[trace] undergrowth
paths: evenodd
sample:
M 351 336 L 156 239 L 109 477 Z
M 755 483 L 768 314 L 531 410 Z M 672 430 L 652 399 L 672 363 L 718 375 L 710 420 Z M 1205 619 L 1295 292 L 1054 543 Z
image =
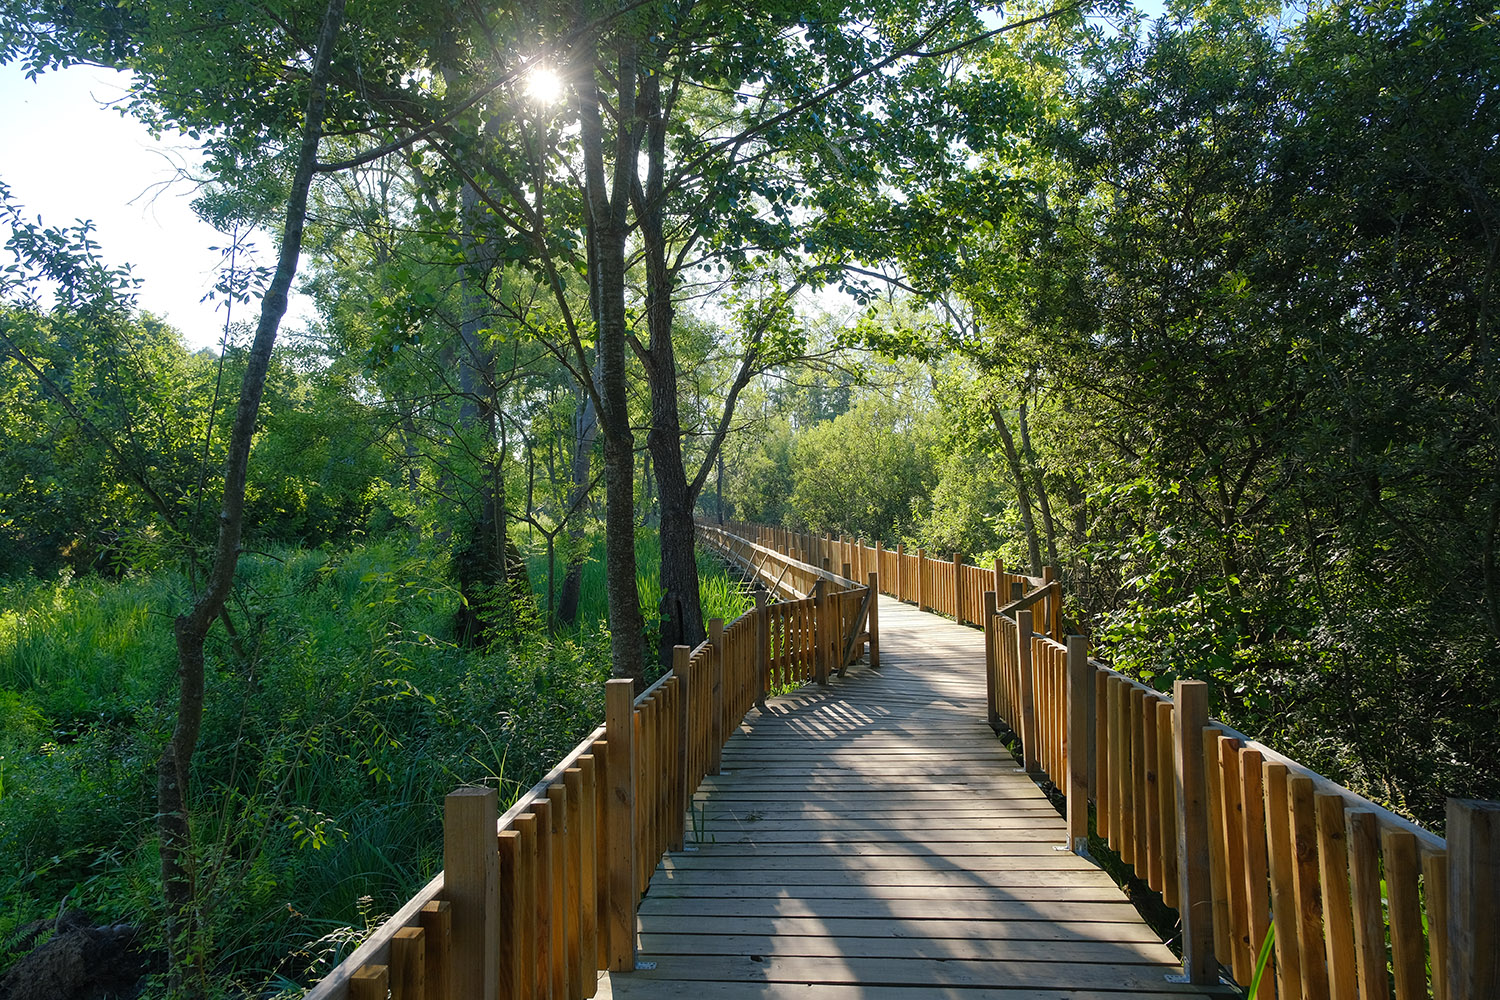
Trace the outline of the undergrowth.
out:
M 221 625 L 211 633 L 206 713 L 195 764 L 192 801 L 197 873 L 225 994 L 258 994 L 308 982 L 329 969 L 379 917 L 392 911 L 441 867 L 441 799 L 460 783 L 489 783 L 506 806 L 598 723 L 609 657 L 601 584 L 585 577 L 586 604 L 578 628 L 549 636 L 532 613 L 483 650 L 460 647 L 447 636 L 456 600 L 441 559 L 406 541 L 386 540 L 339 551 L 276 550 L 243 556 L 228 631 Z M 11 963 L 20 927 L 77 908 L 102 921 L 158 926 L 159 877 L 154 824 L 155 763 L 169 736 L 176 670 L 170 618 L 190 601 L 190 584 L 181 573 L 155 573 L 114 581 L 67 577 L 0 584 L 0 971 Z M 724 570 L 706 562 L 705 612 L 733 617 L 738 593 L 714 581 Z

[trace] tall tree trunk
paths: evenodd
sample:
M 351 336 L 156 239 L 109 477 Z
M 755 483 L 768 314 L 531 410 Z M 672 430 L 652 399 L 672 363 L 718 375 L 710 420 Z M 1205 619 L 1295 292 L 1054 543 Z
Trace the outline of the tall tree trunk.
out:
M 316 165 L 332 54 L 342 24 L 345 0 L 329 0 L 319 33 L 310 82 L 307 111 L 294 175 L 290 186 L 277 267 L 262 300 L 260 316 L 249 354 L 227 449 L 223 497 L 213 561 L 205 588 L 188 611 L 174 621 L 179 681 L 177 714 L 169 741 L 157 766 L 157 812 L 170 974 L 174 991 L 192 998 L 205 995 L 207 988 L 207 953 L 197 905 L 189 797 L 192 764 L 204 712 L 205 641 L 212 622 L 221 615 L 233 585 L 242 536 L 249 457 L 268 368 L 300 254 L 310 186 Z
M 1007 460 L 1015 482 L 1019 509 L 1027 539 L 1032 576 L 1040 575 L 1042 571 L 1040 547 L 1032 510 L 1032 501 L 1025 472 L 1003 413 L 998 406 L 991 404 L 990 409 L 993 421 L 1001 437 Z
M 673 336 L 675 279 L 669 265 L 663 222 L 663 182 L 665 167 L 665 115 L 661 100 L 659 74 L 643 79 L 640 112 L 646 123 L 647 181 L 643 192 L 638 192 L 636 207 L 646 265 L 646 314 L 650 343 L 643 358 L 651 388 L 651 425 L 647 441 L 659 494 L 661 617 L 658 653 L 664 667 L 670 665 L 674 645 L 696 646 L 706 638 L 702 612 L 696 558 L 693 513 L 695 497 L 688 482 L 682 454 L 677 375 Z
M 629 416 L 625 354 L 627 327 L 625 300 L 626 207 L 634 182 L 639 141 L 635 126 L 636 61 L 633 41 L 621 40 L 617 72 L 617 126 L 612 179 L 606 180 L 601 97 L 593 77 L 579 84 L 580 132 L 584 162 L 588 226 L 591 232 L 595 267 L 590 277 L 597 306 L 597 343 L 606 489 L 606 584 L 611 632 L 612 673 L 615 677 L 635 679 L 638 687 L 644 685 L 644 620 L 639 606 L 634 539 L 634 443 Z
M 1056 533 L 1044 477 L 1044 471 L 1036 456 L 1031 444 L 1027 414 L 1027 405 L 1023 399 L 1019 407 L 1018 418 L 1024 463 L 1034 477 L 1034 486 L 1043 524 L 1043 531 L 1049 564 L 1055 567 L 1059 565 L 1056 543 Z

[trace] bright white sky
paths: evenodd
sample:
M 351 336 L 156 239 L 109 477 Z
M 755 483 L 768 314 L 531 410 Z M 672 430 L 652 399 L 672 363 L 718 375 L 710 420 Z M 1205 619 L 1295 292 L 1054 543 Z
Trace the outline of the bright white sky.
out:
M 199 302 L 213 285 L 220 255 L 209 247 L 224 246 L 229 240 L 192 213 L 193 185 L 184 181 L 172 182 L 180 166 L 193 171 L 200 161 L 192 143 L 172 136 L 158 144 L 138 122 L 102 105 L 124 94 L 124 74 L 84 66 L 50 72 L 28 82 L 18 65 L 0 66 L 0 124 L 6 139 L 0 146 L 0 176 L 30 220 L 40 216 L 47 225 L 71 225 L 77 219 L 93 220 L 104 258 L 112 264 L 131 264 L 135 276 L 144 280 L 139 289 L 139 306 L 171 322 L 192 349 L 219 344 L 225 315 L 215 302 Z M 263 234 L 255 240 L 264 262 L 269 260 L 275 242 Z M 309 309 L 294 299 L 287 323 L 298 325 Z M 235 319 L 255 319 L 254 310 L 237 304 Z M 9 234 L 0 226 L 0 244 Z M 0 264 L 9 263 L 8 255 L 0 254 Z

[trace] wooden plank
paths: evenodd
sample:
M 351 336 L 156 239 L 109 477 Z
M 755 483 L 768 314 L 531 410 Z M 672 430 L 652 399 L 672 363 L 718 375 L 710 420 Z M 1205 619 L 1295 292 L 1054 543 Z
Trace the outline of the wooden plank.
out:
M 1209 817 L 1209 830 L 1208 841 L 1213 907 L 1214 953 L 1227 970 L 1232 962 L 1232 925 L 1230 915 L 1229 879 L 1227 869 L 1219 743 L 1220 735 L 1216 729 L 1206 729 L 1203 734 L 1203 748 Z
M 1430 959 L 1432 993 L 1434 1000 L 1448 1000 L 1447 973 L 1447 962 L 1449 950 L 1447 929 L 1449 900 L 1448 883 L 1448 864 L 1446 851 L 1422 851 L 1421 856 L 1425 908 L 1428 924 L 1428 948 Z
M 1042 941 L 1108 941 L 1159 944 L 1158 938 L 1144 923 L 1036 920 L 966 920 L 961 913 L 950 912 L 947 918 L 921 921 L 921 936 L 923 940 Z M 714 934 L 786 937 L 803 936 L 853 940 L 867 938 L 912 938 L 912 926 L 881 917 L 731 916 L 719 916 L 713 921 Z M 645 932 L 672 935 L 687 935 L 704 931 L 704 920 L 687 914 L 657 914 L 641 921 Z
M 891 958 L 929 960 L 1059 962 L 1098 964 L 1160 964 L 1172 962 L 1171 951 L 1158 942 L 987 940 L 911 938 L 853 938 L 825 936 L 672 934 L 643 933 L 640 940 L 643 953 L 653 955 L 735 955 L 748 954 L 779 957 L 862 958 Z
M 1158 825 L 1161 832 L 1163 895 L 1166 904 L 1175 908 L 1180 903 L 1179 862 L 1177 851 L 1175 764 L 1173 758 L 1173 719 L 1174 705 L 1163 697 L 1156 706 L 1159 812 Z
M 1094 902 L 1119 903 L 1122 897 L 1121 891 L 1108 880 L 1091 879 L 1070 885 L 1016 886 L 996 886 L 971 883 L 940 885 L 924 882 L 914 885 L 894 886 L 868 882 L 846 882 L 839 884 L 820 884 L 815 892 L 820 900 L 851 899 L 877 901 L 902 900 L 1001 902 Z M 719 883 L 679 883 L 658 878 L 653 881 L 651 897 L 655 899 L 731 900 L 750 899 L 778 899 L 787 897 L 786 886 L 761 883 L 749 885 L 726 885 Z
M 1219 739 L 1219 767 L 1225 871 L 1231 937 L 1230 954 L 1234 978 L 1239 984 L 1247 984 L 1251 976 L 1258 944 L 1251 945 L 1245 875 L 1244 825 L 1242 775 L 1239 763 L 1239 740 L 1222 735 Z
M 1001 981 L 1014 988 L 1041 987 L 1057 981 L 1056 963 L 990 962 L 846 958 L 836 962 L 823 958 L 748 956 L 703 956 L 699 957 L 653 956 L 657 967 L 636 972 L 636 978 L 647 980 L 670 980 L 679 978 L 690 968 L 692 976 L 733 981 L 753 980 L 796 984 L 815 983 L 874 983 L 925 986 L 984 987 Z M 1069 965 L 1068 980 L 1077 989 L 1147 990 L 1164 993 L 1169 986 L 1156 967 L 1144 965 L 1077 965 Z M 1184 986 L 1180 992 L 1193 993 L 1197 990 Z
M 1355 1000 L 1356 992 L 1354 941 L 1347 860 L 1348 855 L 1343 800 L 1340 796 L 1318 792 L 1314 797 L 1317 817 L 1320 877 L 1323 893 L 1324 934 L 1329 976 L 1329 996 L 1334 1000 Z
M 565 828 L 565 939 L 567 966 L 568 996 L 585 997 L 585 984 L 594 980 L 594 963 L 591 955 L 585 967 L 583 939 L 584 896 L 592 897 L 592 884 L 584 881 L 584 859 L 585 847 L 583 834 L 584 796 L 583 772 L 581 768 L 570 768 L 564 775 L 566 821 Z M 591 854 L 594 846 L 590 840 L 588 850 Z M 588 795 L 592 799 L 591 787 Z
M 1352 907 L 1356 953 L 1356 978 L 1360 995 L 1367 998 L 1387 998 L 1390 993 L 1387 971 L 1385 924 L 1382 903 L 1379 850 L 1378 821 L 1374 812 L 1367 810 L 1345 810 L 1345 821 L 1348 833 L 1348 862 L 1351 875 Z
M 391 1000 L 426 1000 L 426 962 L 425 931 L 420 927 L 407 927 L 398 930 L 392 938 L 391 949 L 390 984 Z
M 351 977 L 348 984 L 348 992 L 351 1000 L 387 1000 L 389 985 L 389 968 L 384 965 L 366 965 L 359 968 Z
M 1282 1000 L 1298 1000 L 1302 995 L 1301 954 L 1298 933 L 1295 875 L 1296 855 L 1292 837 L 1288 790 L 1288 769 L 1281 762 L 1265 761 L 1263 765 L 1263 801 L 1271 894 L 1271 914 L 1275 930 L 1275 968 L 1278 993 Z
M 1426 960 L 1418 879 L 1420 873 L 1416 838 L 1407 831 L 1385 829 L 1381 831 L 1381 844 L 1386 880 L 1395 1000 L 1424 1000 L 1427 996 Z
M 526 960 L 522 963 L 521 988 L 522 997 L 544 1000 L 550 988 L 550 978 L 543 980 L 541 964 L 537 959 L 542 942 L 539 906 L 544 870 L 541 865 L 541 850 L 537 817 L 529 813 L 513 820 L 513 829 L 519 834 L 518 857 L 518 905 L 520 953 Z
M 499 831 L 497 838 L 500 917 L 496 941 L 499 993 L 500 1000 L 519 1000 L 526 996 L 521 984 L 524 964 L 528 957 L 523 948 L 522 935 L 521 834 L 513 828 Z M 409 996 L 422 998 L 421 991 Z
M 1239 753 L 1241 797 L 1241 849 L 1244 861 L 1244 883 L 1252 971 L 1257 956 L 1271 926 L 1269 903 L 1270 885 L 1262 757 L 1258 751 L 1246 749 Z M 1269 968 L 1256 995 L 1259 1000 L 1274 1000 L 1276 979 Z
M 1130 776 L 1128 785 L 1131 807 L 1127 814 L 1127 828 L 1124 835 L 1131 841 L 1130 858 L 1138 878 L 1146 882 L 1149 872 L 1149 860 L 1147 838 L 1150 809 L 1147 802 L 1144 727 L 1144 690 L 1132 685 L 1127 693 L 1124 709 L 1127 715 L 1129 738 L 1128 756 Z
M 1288 780 L 1288 804 L 1293 845 L 1295 894 L 1304 1000 L 1325 1000 L 1329 995 L 1328 970 L 1323 934 L 1323 909 L 1314 787 L 1311 779 L 1303 775 L 1291 775 Z
M 535 909 L 534 970 L 534 993 L 541 1000 L 549 998 L 561 1000 L 554 991 L 554 970 L 561 961 L 554 948 L 554 925 L 561 917 L 553 910 L 553 902 L 556 897 L 554 851 L 554 841 L 552 836 L 551 799 L 543 799 L 533 804 L 532 814 L 535 822 L 537 852 Z
M 426 966 L 424 977 L 430 1000 L 444 1000 L 451 995 L 451 904 L 444 900 L 430 902 L 424 905 L 419 916 L 420 924 L 424 931 Z

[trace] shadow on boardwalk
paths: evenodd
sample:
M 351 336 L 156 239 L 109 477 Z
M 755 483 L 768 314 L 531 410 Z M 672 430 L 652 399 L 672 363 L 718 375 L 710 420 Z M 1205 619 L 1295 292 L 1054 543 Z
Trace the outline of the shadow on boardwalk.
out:
M 600 997 L 710 1000 L 774 996 L 817 1000 L 914 1000 L 918 998 L 1120 1000 L 1135 997 L 1187 1000 L 1204 994 L 1166 979 L 1180 968 L 1112 881 L 1092 864 L 1056 847 L 1065 843 L 1064 822 L 985 724 L 983 635 L 887 598 L 880 600 L 882 670 L 851 666 L 847 677 L 772 700 L 765 713 L 752 710 L 724 750 L 723 774 L 706 779 L 695 799 L 689 849 L 665 857 L 639 910 L 640 970 L 601 979 Z

